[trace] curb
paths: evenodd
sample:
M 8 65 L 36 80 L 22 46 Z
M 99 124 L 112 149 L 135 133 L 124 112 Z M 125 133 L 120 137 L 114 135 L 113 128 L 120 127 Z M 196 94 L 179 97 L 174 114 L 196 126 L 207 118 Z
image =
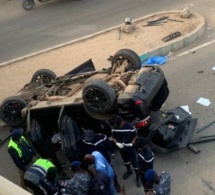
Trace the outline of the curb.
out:
M 164 56 L 168 54 L 171 50 L 171 52 L 176 51 L 185 47 L 194 42 L 204 33 L 205 29 L 205 19 L 202 17 L 202 19 L 201 23 L 196 29 L 185 36 L 179 37 L 178 40 L 174 41 L 171 41 L 171 43 L 167 45 L 160 48 L 157 48 L 150 51 L 141 55 L 141 57 L 140 55 L 141 61 L 143 61 L 152 56 Z M 171 11 L 167 13 L 178 13 L 180 11 Z M 161 13 L 151 15 L 149 16 L 153 16 L 158 15 L 162 13 L 166 13 L 167 12 L 159 12 Z M 196 13 L 192 13 L 198 16 L 202 16 L 201 15 L 200 15 Z
M 202 22 L 195 30 L 195 31 L 190 33 L 185 36 L 180 37 L 177 41 L 171 41 L 171 43 L 163 47 L 154 49 L 146 53 L 140 55 L 141 61 L 143 61 L 152 56 L 162 56 L 166 55 L 170 52 L 178 50 L 192 43 L 198 39 L 204 32 L 205 28 L 205 21 L 203 17 L 202 18 Z M 36 52 L 27 55 L 8 61 L 1 63 L 0 66 L 5 66 L 15 62 L 23 60 L 40 54 L 48 52 L 52 50 L 67 46 L 71 44 L 86 40 L 101 34 L 104 33 L 108 32 L 115 29 L 120 28 L 121 24 L 116 26 L 115 26 L 98 32 L 71 41 L 52 47 Z M 137 22 L 150 17 L 166 13 L 178 13 L 182 11 L 176 10 L 172 11 L 165 11 L 152 14 L 133 20 L 135 22 Z M 200 15 L 196 13 L 192 13 L 199 16 L 201 16 Z

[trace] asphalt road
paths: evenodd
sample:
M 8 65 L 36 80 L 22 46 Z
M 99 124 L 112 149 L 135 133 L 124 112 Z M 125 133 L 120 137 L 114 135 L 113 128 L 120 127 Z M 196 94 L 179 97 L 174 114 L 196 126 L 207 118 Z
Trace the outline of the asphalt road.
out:
M 207 0 L 203 1 L 199 0 L 192 1 L 180 0 L 176 1 L 168 0 L 161 0 L 157 1 L 149 0 L 87 0 L 54 0 L 44 3 L 40 3 L 36 0 L 36 8 L 30 11 L 25 11 L 21 6 L 21 1 L 10 0 L 12 1 L 1 0 L 0 5 L 0 64 L 7 61 L 45 49 L 76 39 L 108 28 L 123 23 L 126 17 L 130 17 L 134 19 L 158 12 L 169 10 L 179 10 L 184 8 L 185 6 L 190 5 L 193 11 L 194 10 L 208 18 L 208 14 L 214 11 L 210 6 L 214 4 L 213 0 Z

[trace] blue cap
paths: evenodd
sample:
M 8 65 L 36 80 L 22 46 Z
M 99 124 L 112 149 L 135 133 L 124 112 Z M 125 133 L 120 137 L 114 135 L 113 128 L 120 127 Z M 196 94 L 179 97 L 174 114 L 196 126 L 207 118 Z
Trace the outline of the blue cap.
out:
M 156 174 L 156 172 L 152 169 L 150 169 L 146 171 L 145 174 L 145 179 L 150 182 L 154 181 Z
M 23 133 L 23 129 L 14 129 L 12 132 L 12 139 L 15 140 L 20 139 Z
M 79 167 L 80 167 L 81 163 L 80 161 L 73 161 L 71 164 L 71 169 L 74 170 Z
M 90 142 L 93 141 L 93 140 L 95 136 L 95 134 L 93 130 L 92 129 L 88 129 L 85 133 L 85 135 L 84 139 L 86 142 Z

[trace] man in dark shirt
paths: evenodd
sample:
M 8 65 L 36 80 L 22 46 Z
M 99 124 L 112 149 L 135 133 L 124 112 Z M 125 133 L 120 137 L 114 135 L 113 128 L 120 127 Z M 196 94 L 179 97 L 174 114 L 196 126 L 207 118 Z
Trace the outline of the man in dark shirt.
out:
M 33 158 L 35 155 L 36 157 L 36 153 L 32 147 L 23 135 L 24 130 L 22 129 L 14 129 L 12 132 L 11 138 L 8 145 L 8 152 L 13 160 L 18 169 L 20 177 L 20 185 L 22 188 L 27 189 L 24 183 L 24 175 L 27 168 L 32 164 Z
M 146 143 L 145 139 L 142 137 L 138 137 L 135 143 L 135 145 L 138 155 L 138 165 L 140 172 L 141 181 L 143 186 L 145 190 L 146 191 L 147 191 L 146 188 L 145 172 L 149 169 L 153 169 L 154 158 L 154 154 L 151 149 Z
M 140 187 L 141 185 L 141 181 L 139 175 L 136 152 L 134 145 L 135 142 L 138 136 L 137 135 L 137 131 L 133 125 L 133 124 L 127 122 L 123 120 L 120 116 L 116 116 L 114 119 L 112 133 L 112 139 L 113 141 L 119 149 L 121 156 L 127 169 L 126 173 L 123 175 L 123 179 L 127 179 L 133 172 L 130 165 L 131 163 L 136 173 L 136 181 L 137 187 Z
M 85 135 L 82 141 L 82 148 L 81 146 L 82 152 L 85 154 L 89 154 L 93 152 L 94 151 L 98 151 L 105 157 L 109 164 L 111 161 L 115 154 L 114 149 L 112 143 L 105 134 L 98 133 L 94 133 L 94 131 L 90 129 L 88 130 L 86 130 Z

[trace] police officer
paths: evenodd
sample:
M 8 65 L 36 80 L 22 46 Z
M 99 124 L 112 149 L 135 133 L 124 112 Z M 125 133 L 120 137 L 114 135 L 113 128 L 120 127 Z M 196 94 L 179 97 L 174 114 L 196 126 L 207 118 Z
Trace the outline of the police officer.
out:
M 146 193 L 147 191 L 146 186 L 146 182 L 145 175 L 146 171 L 150 169 L 153 169 L 154 158 L 154 154 L 151 149 L 146 143 L 145 139 L 142 137 L 138 137 L 135 143 L 135 145 L 138 155 L 138 164 L 140 172 L 141 181 L 143 186 L 145 190 Z
M 20 177 L 20 186 L 24 189 L 26 189 L 26 185 L 24 183 L 24 175 L 26 170 L 31 164 L 33 160 L 33 157 L 36 156 L 36 153 L 29 143 L 23 135 L 24 130 L 22 129 L 14 129 L 12 132 L 12 133 L 8 146 L 8 153 L 9 153 L 18 169 Z
M 54 181 L 57 175 L 57 171 L 55 166 L 50 160 L 41 158 L 37 160 L 36 161 L 32 166 L 27 169 L 25 175 L 24 174 L 24 179 L 25 185 L 31 189 L 34 193 L 35 195 L 39 195 L 44 194 L 48 191 L 49 193 L 47 194 L 57 194 L 59 189 L 58 188 L 54 183 Z M 49 192 L 51 191 L 52 193 Z
M 127 179 L 133 172 L 130 165 L 131 163 L 136 173 L 136 181 L 137 187 L 140 187 L 141 185 L 141 181 L 139 175 L 136 152 L 134 145 L 135 141 L 137 138 L 137 131 L 132 124 L 123 120 L 120 116 L 116 116 L 113 121 L 112 124 L 113 124 L 112 135 L 112 139 L 113 141 L 119 149 L 121 156 L 127 169 L 127 170 L 123 176 L 123 179 Z
M 87 129 L 89 130 L 86 130 L 85 135 L 83 139 L 82 150 L 83 150 L 85 154 L 89 154 L 93 152 L 94 151 L 98 151 L 105 157 L 109 164 L 110 162 L 111 164 L 111 159 L 114 157 L 115 153 L 112 143 L 105 134 L 97 133 L 93 133 L 95 132 L 91 129 Z
M 88 129 L 85 133 L 85 135 L 82 141 L 82 151 L 84 154 L 90 154 L 94 151 L 98 151 L 99 152 L 104 156 L 108 163 L 112 165 L 112 159 L 114 158 L 115 154 L 115 153 L 112 142 L 109 139 L 105 134 L 97 133 L 95 133 L 92 129 Z M 114 176 L 114 185 L 117 192 L 119 192 L 121 191 L 120 187 L 121 188 L 118 182 L 116 174 Z

